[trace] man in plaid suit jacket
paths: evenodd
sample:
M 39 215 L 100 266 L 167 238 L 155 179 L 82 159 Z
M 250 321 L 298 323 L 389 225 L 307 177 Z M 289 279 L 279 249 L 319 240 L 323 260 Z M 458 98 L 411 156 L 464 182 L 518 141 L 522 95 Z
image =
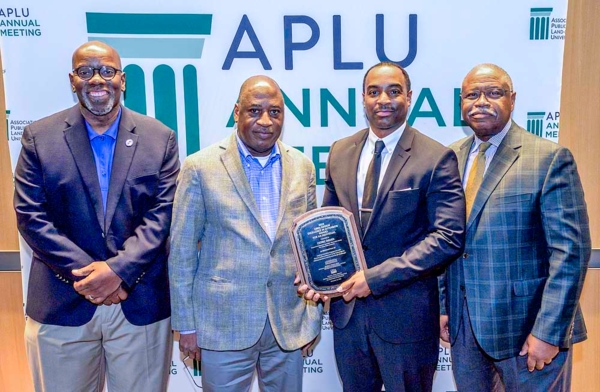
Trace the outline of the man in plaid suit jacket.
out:
M 446 272 L 442 299 L 448 315 L 441 315 L 441 337 L 452 342 L 453 370 L 459 391 L 565 391 L 570 389 L 572 344 L 586 339 L 586 331 L 579 302 L 591 249 L 588 220 L 582 187 L 573 157 L 568 149 L 528 133 L 510 119 L 516 97 L 509 74 L 494 64 L 482 64 L 472 69 L 463 81 L 461 97 L 462 116 L 476 134 L 451 145 L 457 154 L 464 185 L 483 141 L 491 144 L 485 153 L 485 172 L 471 209 L 467 213 L 466 239 L 464 253 Z
M 294 283 L 296 268 L 288 232 L 294 218 L 316 207 L 315 170 L 311 161 L 299 151 L 279 141 L 284 119 L 283 96 L 276 82 L 265 76 L 255 76 L 243 83 L 234 112 L 238 130 L 224 140 L 188 157 L 183 164 L 175 197 L 171 235 L 171 253 L 169 259 L 173 329 L 181 332 L 180 349 L 185 355 L 199 360 L 201 347 L 203 391 L 244 391 L 250 389 L 255 368 L 262 391 L 302 391 L 303 361 L 299 348 L 306 347 L 321 330 L 321 306 L 298 297 Z

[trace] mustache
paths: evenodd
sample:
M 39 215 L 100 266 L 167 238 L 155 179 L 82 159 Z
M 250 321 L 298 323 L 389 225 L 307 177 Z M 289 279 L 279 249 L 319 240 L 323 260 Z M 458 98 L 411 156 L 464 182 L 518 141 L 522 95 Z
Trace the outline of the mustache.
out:
M 480 114 L 490 115 L 493 116 L 497 116 L 497 112 L 494 109 L 490 108 L 488 109 L 474 109 L 470 110 L 467 114 L 469 116 Z

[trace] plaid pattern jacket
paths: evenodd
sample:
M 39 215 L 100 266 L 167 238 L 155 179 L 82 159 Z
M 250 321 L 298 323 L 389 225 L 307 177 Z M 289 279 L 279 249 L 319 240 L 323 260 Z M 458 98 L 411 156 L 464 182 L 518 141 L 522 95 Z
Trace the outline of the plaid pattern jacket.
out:
M 239 350 L 247 348 L 258 342 L 268 316 L 277 342 L 285 350 L 295 350 L 309 342 L 321 331 L 321 307 L 298 297 L 294 283 L 296 268 L 288 232 L 294 218 L 316 207 L 315 170 L 311 161 L 295 149 L 278 142 L 282 166 L 281 188 L 275 240 L 271 241 L 267 233 L 242 164 L 234 133 L 224 140 L 186 158 L 180 174 L 175 198 L 170 242 L 169 273 L 171 288 L 172 322 L 173 330 L 196 330 L 199 347 L 211 350 Z
M 516 356 L 529 333 L 542 340 L 560 347 L 568 347 L 572 344 L 586 339 L 586 330 L 579 304 L 579 300 L 591 251 L 591 245 L 588 219 L 582 186 L 574 159 L 569 150 L 554 143 L 530 134 L 513 122 L 511 128 L 499 147 L 485 175 L 468 220 L 464 254 L 447 269 L 442 299 L 450 318 L 450 334 L 453 343 L 459 327 L 465 295 L 469 310 L 473 331 L 482 349 L 493 358 L 500 359 Z M 450 145 L 456 151 L 462 176 L 473 137 L 471 136 Z

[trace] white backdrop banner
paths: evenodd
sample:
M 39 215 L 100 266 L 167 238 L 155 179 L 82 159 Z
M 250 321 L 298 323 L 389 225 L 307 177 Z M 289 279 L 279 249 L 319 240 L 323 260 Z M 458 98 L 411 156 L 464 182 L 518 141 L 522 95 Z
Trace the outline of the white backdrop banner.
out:
M 68 81 L 73 50 L 87 40 L 103 40 L 119 50 L 127 77 L 126 107 L 159 119 L 177 132 L 182 158 L 229 135 L 233 129 L 232 111 L 242 82 L 249 76 L 263 73 L 277 80 L 284 93 L 286 113 L 283 141 L 302 150 L 316 165 L 319 198 L 323 191 L 325 161 L 332 142 L 366 127 L 361 101 L 363 75 L 370 66 L 382 60 L 396 61 L 407 69 L 412 81 L 413 99 L 408 121 L 417 129 L 446 145 L 470 133 L 463 125 L 459 109 L 459 95 L 462 78 L 476 63 L 491 62 L 502 66 L 512 76 L 517 96 L 513 119 L 533 133 L 557 142 L 559 134 L 559 105 L 566 18 L 567 0 L 516 0 L 410 1 L 375 3 L 352 0 L 286 2 L 261 0 L 247 2 L 240 0 L 203 1 L 171 0 L 165 3 L 131 0 L 103 4 L 91 0 L 71 1 L 21 0 L 4 3 L 0 9 L 0 47 L 3 55 L 11 162 L 16 165 L 22 131 L 26 124 L 75 104 Z M 333 354 L 331 324 L 326 316 L 320 342 L 305 362 L 305 391 L 341 391 Z M 175 347 L 171 372 L 171 391 L 200 390 L 201 380 L 198 363 L 182 363 Z M 441 347 L 434 391 L 455 391 L 448 348 Z M 25 248 L 22 254 L 25 286 L 30 255 Z

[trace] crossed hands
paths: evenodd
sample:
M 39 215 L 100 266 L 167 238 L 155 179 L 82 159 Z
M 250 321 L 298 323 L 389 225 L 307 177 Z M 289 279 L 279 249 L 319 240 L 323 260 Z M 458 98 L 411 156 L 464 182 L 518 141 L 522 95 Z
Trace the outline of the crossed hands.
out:
M 74 283 L 74 289 L 80 294 L 84 296 L 87 300 L 96 305 L 106 305 L 108 306 L 119 303 L 127 298 L 128 294 L 121 286 L 122 280 L 110 267 L 105 261 L 95 261 L 85 267 L 78 269 L 72 270 L 73 275 L 85 278 Z

